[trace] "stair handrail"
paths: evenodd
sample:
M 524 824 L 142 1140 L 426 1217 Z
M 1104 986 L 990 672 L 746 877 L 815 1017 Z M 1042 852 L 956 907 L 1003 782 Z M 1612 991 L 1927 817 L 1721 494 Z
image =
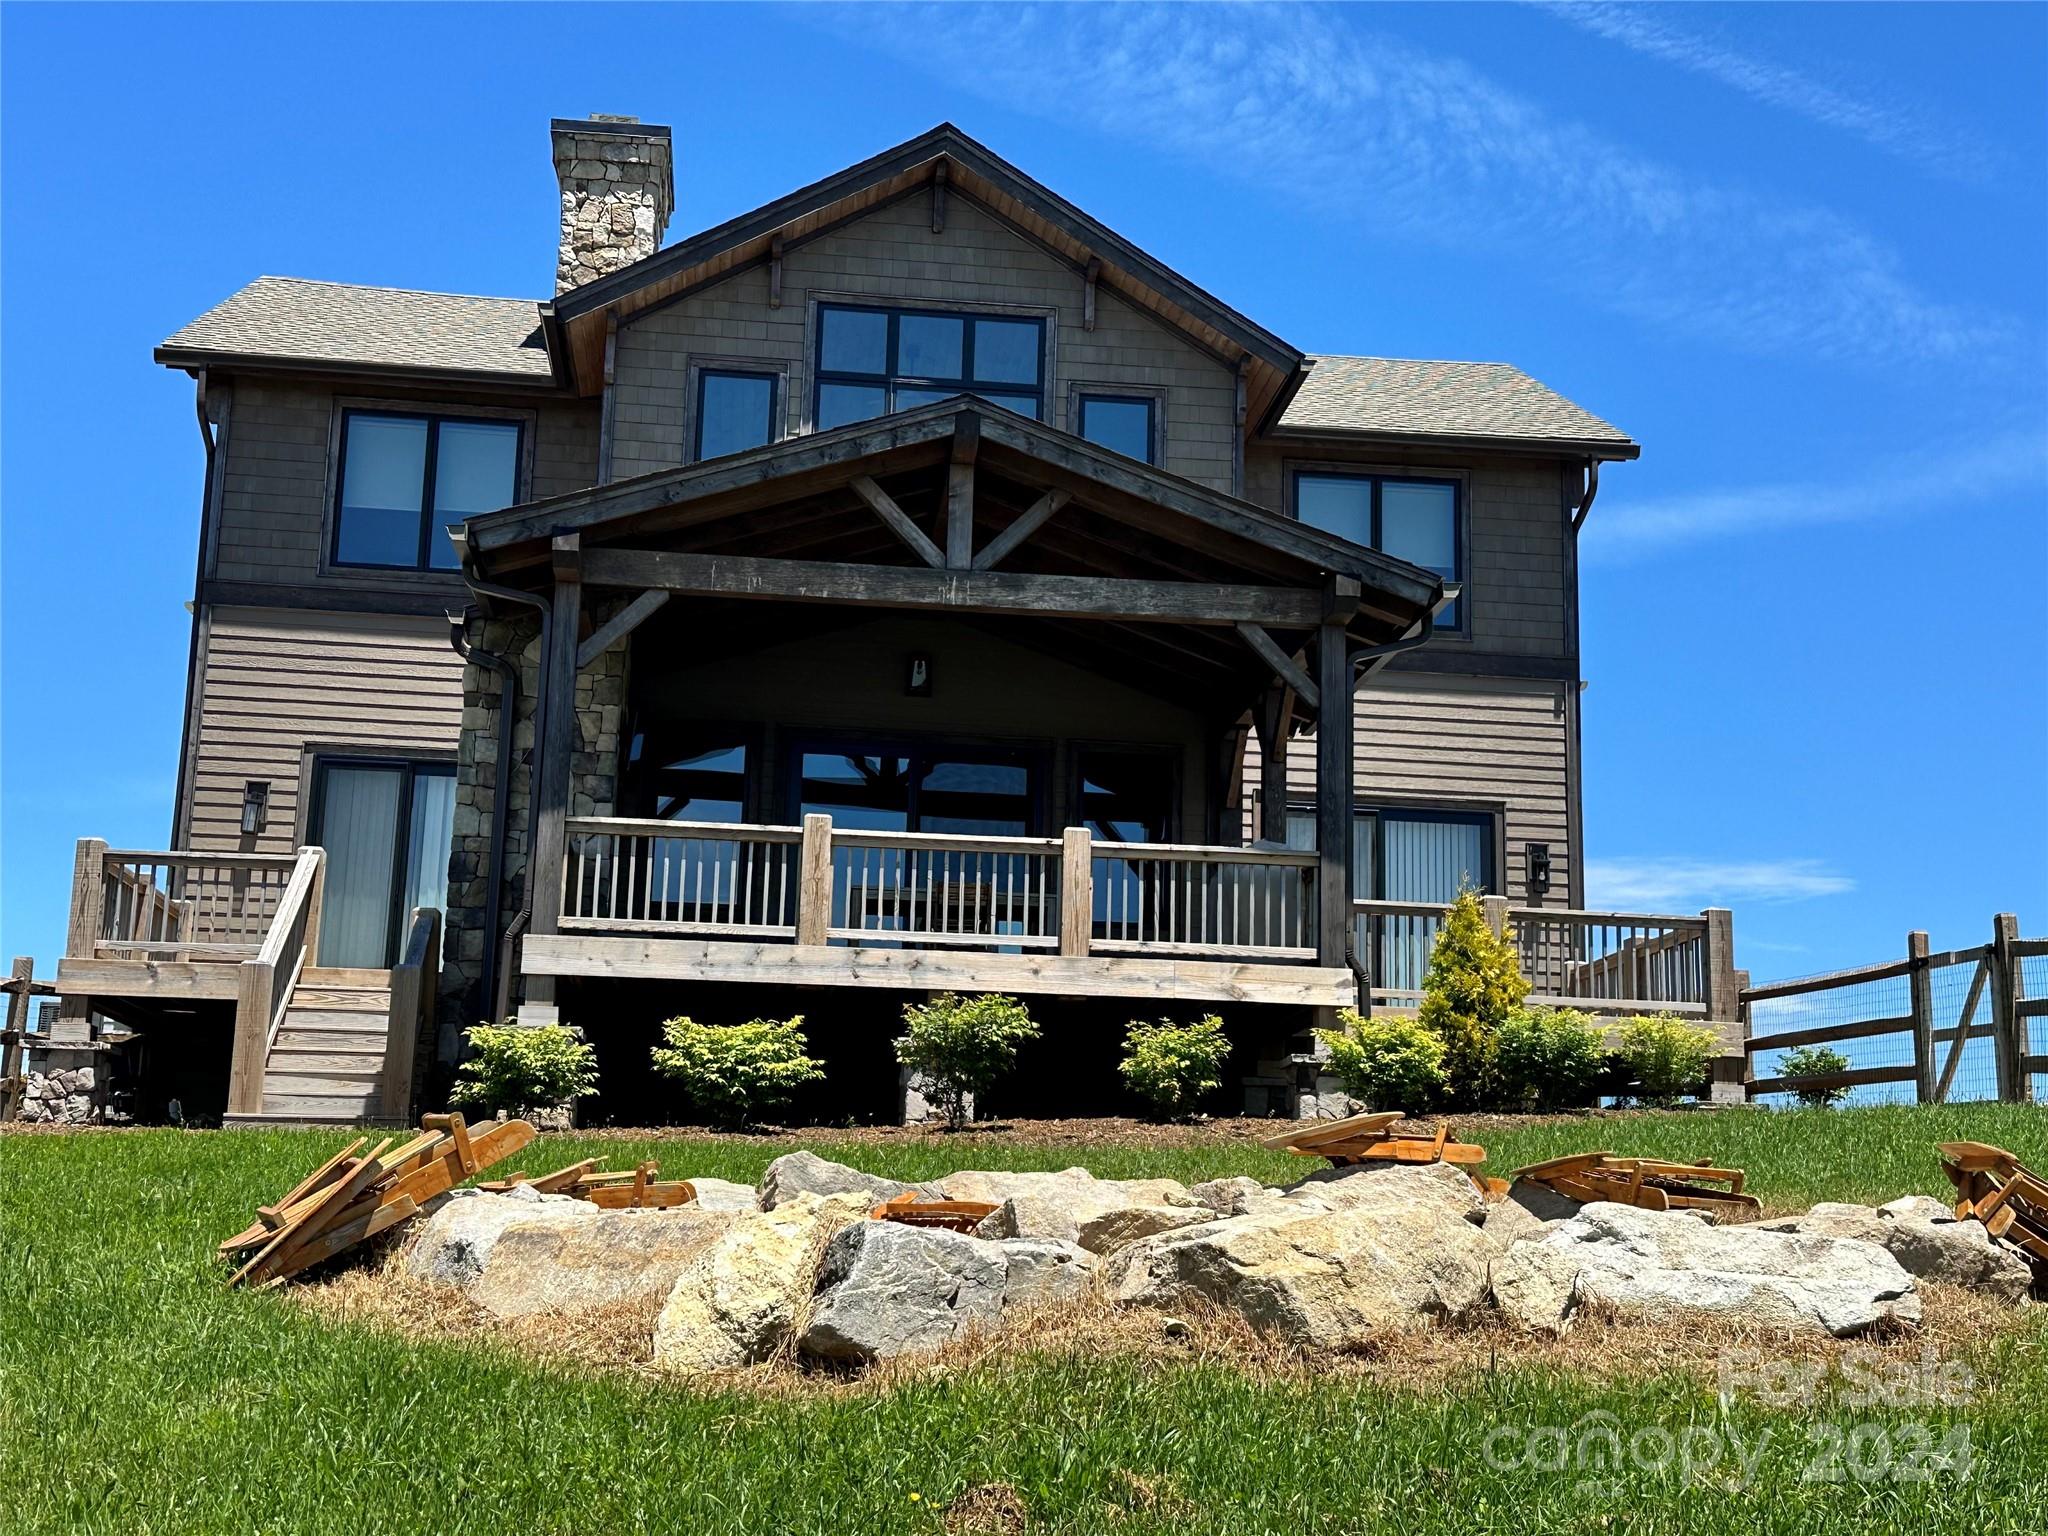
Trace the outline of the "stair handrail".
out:
M 291 878 L 257 955 L 238 966 L 234 1035 L 230 1070 L 228 1113 L 253 1114 L 261 1112 L 265 1069 L 293 991 L 311 955 L 316 953 L 324 877 L 325 850 L 314 845 L 298 849 Z
M 411 1123 L 421 1040 L 432 1036 L 438 989 L 438 968 L 442 915 L 437 908 L 412 908 L 398 962 L 391 970 L 385 1056 L 380 1086 L 380 1108 L 383 1118 Z

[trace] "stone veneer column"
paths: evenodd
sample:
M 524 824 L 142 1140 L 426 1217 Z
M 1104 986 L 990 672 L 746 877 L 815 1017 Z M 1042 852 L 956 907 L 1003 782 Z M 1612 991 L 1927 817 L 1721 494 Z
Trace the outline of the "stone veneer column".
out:
M 556 286 L 557 294 L 601 278 L 657 251 L 674 205 L 671 137 L 668 127 L 640 124 L 636 118 L 595 115 L 586 121 L 556 119 L 551 124 L 554 162 L 561 192 L 561 227 Z

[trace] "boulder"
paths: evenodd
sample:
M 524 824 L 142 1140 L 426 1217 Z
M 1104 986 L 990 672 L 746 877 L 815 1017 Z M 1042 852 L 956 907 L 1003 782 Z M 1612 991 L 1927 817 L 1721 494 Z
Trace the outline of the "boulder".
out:
M 1818 1204 L 1803 1216 L 1758 1223 L 1763 1230 L 1862 1240 L 1885 1248 L 1907 1272 L 1919 1278 L 1967 1287 L 2013 1305 L 2027 1300 L 2033 1287 L 2032 1269 L 2024 1258 L 1993 1239 L 1981 1222 L 1956 1219 L 1950 1208 L 1928 1197 L 1910 1196 L 1881 1207 L 1829 1202 Z
M 915 1186 L 870 1175 L 849 1166 L 825 1159 L 806 1150 L 780 1156 L 768 1165 L 760 1183 L 758 1207 L 768 1211 L 804 1192 L 824 1196 L 854 1193 L 866 1196 L 871 1207 L 915 1188 L 928 1193 L 928 1186 Z
M 1287 1200 L 1335 1209 L 1368 1209 L 1398 1212 L 1421 1211 L 1474 1223 L 1484 1220 L 1485 1201 L 1469 1177 L 1456 1165 L 1445 1163 L 1420 1164 L 1374 1163 L 1318 1171 L 1282 1192 Z
M 1280 1196 L 1280 1192 L 1248 1176 L 1234 1176 L 1201 1182 L 1188 1188 L 1189 1196 L 1221 1217 L 1247 1214 L 1256 1207 Z
M 799 1346 L 805 1354 L 829 1360 L 868 1361 L 936 1349 L 972 1326 L 991 1326 L 1000 1318 L 1007 1271 L 1000 1244 L 939 1228 L 916 1228 L 893 1222 L 869 1220 L 845 1227 L 829 1241 L 819 1272 L 816 1298 Z
M 1381 1332 L 1415 1330 L 1435 1319 L 1463 1317 L 1485 1302 L 1492 1246 L 1474 1223 L 1425 1203 L 1411 1206 L 1366 1201 L 1335 1208 L 1302 1198 L 1279 1210 L 1216 1220 L 1147 1238 L 1122 1249 L 1107 1261 L 1104 1281 L 1120 1303 L 1173 1309 L 1197 1297 L 1221 1304 L 1300 1346 L 1338 1351 L 1359 1346 Z
M 588 1220 L 519 1222 L 505 1227 L 471 1293 L 473 1299 L 499 1317 L 512 1317 L 614 1306 L 644 1307 L 650 1320 L 670 1293 L 680 1272 L 741 1216 L 688 1205 L 669 1209 L 599 1210 Z
M 866 1218 L 869 1198 L 862 1192 L 825 1196 L 802 1192 L 769 1211 L 743 1212 L 678 1274 L 655 1325 L 653 1350 L 656 1365 L 675 1372 L 698 1372 L 734 1368 L 767 1360 L 786 1344 L 811 1296 L 823 1246 L 840 1227 Z
M 1053 1306 L 1076 1301 L 1086 1296 L 1092 1287 L 1095 1273 L 1093 1255 L 1076 1245 L 1050 1240 L 1018 1239 L 998 1242 L 1005 1271 L 1002 1305 L 1005 1310 Z
M 1621 1314 L 1662 1318 L 1719 1315 L 1758 1326 L 1848 1336 L 1888 1321 L 1918 1324 L 1922 1309 L 1912 1278 L 1882 1246 L 1854 1239 L 1768 1231 L 1756 1226 L 1710 1226 L 1681 1211 L 1657 1212 L 1601 1201 L 1529 1241 L 1514 1242 L 1493 1261 L 1494 1300 L 1511 1319 L 1533 1330 L 1562 1333 L 1582 1306 L 1598 1302 Z
M 435 1210 L 423 1226 L 406 1262 L 410 1275 L 430 1283 L 469 1289 L 482 1277 L 504 1233 L 513 1225 L 566 1226 L 586 1223 L 600 1215 L 597 1206 L 567 1197 L 548 1201 L 526 1185 L 502 1194 L 457 1190 Z
M 759 1198 L 754 1187 L 715 1178 L 694 1178 L 689 1180 L 697 1192 L 696 1205 L 702 1209 L 718 1211 L 750 1212 L 759 1210 Z
M 1082 1167 L 1054 1173 L 964 1171 L 937 1181 L 936 1187 L 945 1199 L 993 1203 L 999 1207 L 983 1224 L 977 1235 L 992 1238 L 1035 1238 L 1072 1243 L 1079 1240 L 1083 1224 L 1108 1213 L 1140 1205 L 1204 1211 L 1185 1186 L 1171 1180 L 1099 1180 Z
M 1516 1181 L 1505 1197 L 1487 1206 L 1483 1224 L 1486 1235 L 1500 1247 L 1504 1248 L 1524 1239 L 1541 1236 L 1559 1223 L 1575 1216 L 1583 1209 L 1583 1204 L 1536 1180 Z
M 1156 1205 L 1132 1205 L 1109 1210 L 1079 1223 L 1076 1242 L 1081 1249 L 1093 1254 L 1106 1255 L 1141 1239 L 1216 1219 L 1215 1213 L 1206 1207 L 1187 1207 Z

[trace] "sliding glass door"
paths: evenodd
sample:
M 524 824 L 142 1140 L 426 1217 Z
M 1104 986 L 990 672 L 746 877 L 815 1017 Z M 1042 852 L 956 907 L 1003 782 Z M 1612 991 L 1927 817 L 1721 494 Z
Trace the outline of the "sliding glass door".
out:
M 444 909 L 455 796 L 453 765 L 396 760 L 322 759 L 315 767 L 312 837 L 328 854 L 317 963 L 326 966 L 387 968 L 393 963 L 404 919 L 415 906 Z
M 1360 919 L 1354 945 L 1360 961 L 1368 965 L 1376 987 L 1405 991 L 1419 989 L 1444 909 L 1466 888 L 1489 894 L 1497 890 L 1494 853 L 1495 819 L 1491 813 L 1422 809 L 1382 809 L 1356 812 L 1353 821 L 1351 882 L 1354 898 L 1425 905 L 1435 910 L 1413 915 L 1382 915 Z M 1308 807 L 1291 807 L 1287 821 L 1290 847 L 1307 849 L 1315 847 L 1315 813 Z

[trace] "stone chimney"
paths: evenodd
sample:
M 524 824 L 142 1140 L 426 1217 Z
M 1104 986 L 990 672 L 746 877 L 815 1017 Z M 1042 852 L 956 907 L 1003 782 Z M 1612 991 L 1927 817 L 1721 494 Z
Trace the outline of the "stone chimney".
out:
M 594 114 L 586 121 L 556 119 L 551 122 L 553 157 L 561 191 L 561 229 L 555 289 L 557 294 L 600 278 L 656 252 L 674 207 L 671 137 L 668 127 L 641 124 L 637 118 Z

